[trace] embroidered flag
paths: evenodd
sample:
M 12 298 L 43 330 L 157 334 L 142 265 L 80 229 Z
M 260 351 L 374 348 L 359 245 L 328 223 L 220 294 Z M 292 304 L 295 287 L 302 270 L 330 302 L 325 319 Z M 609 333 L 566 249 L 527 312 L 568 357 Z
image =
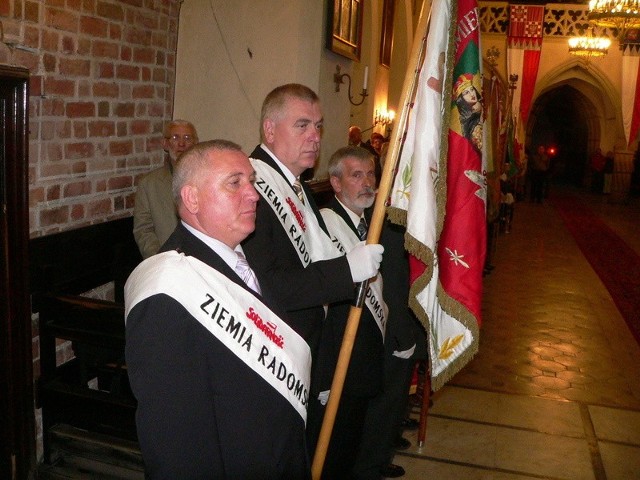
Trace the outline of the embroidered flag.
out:
M 479 55 L 479 30 L 477 0 L 434 0 L 428 35 L 423 41 L 424 61 L 418 73 L 417 91 L 406 121 L 407 130 L 391 193 L 389 215 L 395 223 L 407 223 L 406 247 L 411 254 L 410 260 L 411 276 L 410 305 L 429 333 L 432 389 L 436 390 L 464 366 L 477 351 L 480 315 L 482 272 L 486 246 L 486 230 L 485 211 L 486 191 L 481 152 L 483 148 L 482 84 Z M 452 13 L 457 4 L 457 14 Z

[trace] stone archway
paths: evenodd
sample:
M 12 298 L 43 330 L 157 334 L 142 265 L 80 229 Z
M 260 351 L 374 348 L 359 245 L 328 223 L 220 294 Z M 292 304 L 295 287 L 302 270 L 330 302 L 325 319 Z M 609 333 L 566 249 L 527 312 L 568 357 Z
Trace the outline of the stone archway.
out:
M 623 137 L 620 102 L 617 92 L 604 72 L 595 66 L 582 60 L 573 59 L 550 71 L 537 82 L 535 95 L 527 125 L 527 133 L 526 146 L 530 149 L 540 143 L 555 142 L 558 151 L 555 180 L 561 183 L 576 185 L 585 185 L 589 180 L 589 169 L 585 168 L 588 158 L 597 147 L 601 147 L 603 151 L 613 150 Z
M 557 66 L 537 81 L 534 94 L 533 105 L 546 93 L 565 85 L 570 86 L 582 95 L 591 104 L 588 108 L 588 115 L 589 129 L 590 133 L 599 132 L 599 137 L 590 136 L 588 148 L 590 152 L 598 146 L 605 150 L 612 149 L 616 146 L 625 143 L 621 114 L 621 100 L 619 96 L 619 89 L 615 88 L 605 73 L 597 67 L 582 60 L 574 59 Z M 531 131 L 528 126 L 527 132 Z
M 578 186 L 584 185 L 588 175 L 587 160 L 595 145 L 600 145 L 601 135 L 599 122 L 595 121 L 597 117 L 597 111 L 593 103 L 583 94 L 572 86 L 564 84 L 548 91 L 537 99 L 533 106 L 529 121 L 528 136 L 528 144 L 532 152 L 540 144 L 555 148 L 555 154 L 552 158 L 552 178 L 554 182 Z

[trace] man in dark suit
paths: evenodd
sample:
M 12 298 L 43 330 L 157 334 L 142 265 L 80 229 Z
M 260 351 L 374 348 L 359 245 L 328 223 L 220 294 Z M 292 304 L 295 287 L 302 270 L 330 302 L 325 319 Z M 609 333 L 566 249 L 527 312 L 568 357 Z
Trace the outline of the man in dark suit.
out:
M 369 402 L 364 425 L 360 451 L 355 464 L 353 478 L 360 480 L 379 480 L 383 478 L 394 478 L 403 476 L 405 472 L 402 467 L 393 463 L 396 442 L 402 433 L 402 426 L 407 410 L 412 372 L 417 358 L 426 358 L 426 337 L 422 328 L 408 306 L 409 288 L 409 267 L 407 253 L 404 247 L 405 227 L 390 222 L 386 220 L 381 233 L 380 242 L 385 248 L 385 257 L 380 269 L 384 282 L 384 299 L 389 309 L 385 338 L 384 371 L 383 391 Z
M 388 312 L 382 293 L 382 279 L 378 275 L 370 280 L 355 340 L 323 471 L 323 478 L 331 479 L 350 478 L 362 438 L 362 431 L 369 401 L 381 392 L 383 379 L 384 337 Z M 371 207 L 375 199 L 375 169 L 372 155 L 365 149 L 353 146 L 341 148 L 332 155 L 328 168 L 331 183 L 335 196 L 321 212 L 334 243 L 344 252 L 366 238 L 368 221 L 365 217 L 365 209 Z M 323 389 L 329 391 L 336 363 L 343 340 L 347 320 L 351 307 L 350 301 L 330 304 L 324 327 L 319 357 L 325 364 L 334 366 L 322 380 Z M 310 437 L 317 438 L 321 425 L 308 424 L 308 430 L 316 430 Z
M 382 301 L 387 307 L 384 325 L 384 348 L 380 348 L 380 338 L 375 335 L 373 309 L 364 308 L 355 342 L 350 364 L 327 458 L 327 478 L 339 478 L 346 473 L 350 479 L 378 480 L 382 477 L 398 477 L 404 474 L 403 468 L 392 463 L 395 439 L 400 435 L 402 421 L 406 412 L 412 369 L 416 352 L 426 349 L 426 340 L 408 306 L 409 280 L 409 269 L 407 253 L 404 247 L 404 228 L 385 220 L 379 241 L 385 248 L 385 255 L 381 265 L 379 277 L 383 278 Z M 329 163 L 330 180 L 336 196 L 329 206 L 335 215 L 327 215 L 326 209 L 322 211 L 330 232 L 336 228 L 335 217 L 339 217 L 343 226 L 347 226 L 352 235 L 359 235 L 357 226 L 362 218 L 369 223 L 373 201 L 373 189 L 376 184 L 371 154 L 366 150 L 355 147 L 345 147 L 335 152 Z M 340 306 L 331 305 L 327 325 L 334 343 L 333 353 L 336 358 L 344 332 L 344 318 L 348 312 L 341 312 L 343 319 L 339 322 Z M 336 464 L 331 459 L 335 448 L 343 453 L 336 457 L 349 458 L 350 469 Z M 345 440 L 355 428 L 361 431 L 361 438 L 351 441 L 360 448 L 354 452 Z M 358 454 L 356 458 L 346 457 L 354 453 Z
M 276 88 L 267 95 L 263 103 L 261 117 L 261 143 L 249 157 L 257 173 L 256 188 L 262 197 L 257 208 L 255 231 L 242 243 L 248 259 L 260 278 L 267 282 L 281 304 L 285 306 L 290 324 L 308 343 L 314 356 L 318 346 L 325 314 L 324 305 L 353 298 L 355 283 L 375 276 L 382 257 L 383 248 L 379 245 L 358 245 L 343 256 L 333 245 L 326 232 L 326 227 L 308 187 L 298 179 L 305 170 L 313 168 L 318 157 L 323 119 L 319 98 L 310 88 L 299 84 L 288 84 Z M 309 407 L 309 423 L 316 413 L 319 390 L 314 387 L 318 369 L 326 368 L 323 363 L 313 360 L 312 389 Z
M 254 187 L 255 172 L 247 157 L 236 144 L 221 139 L 197 144 L 183 155 L 174 173 L 173 190 L 181 221 L 159 253 L 146 260 L 132 273 L 125 287 L 126 326 L 126 358 L 132 390 L 138 401 L 136 424 L 147 477 L 152 479 L 239 478 L 310 478 L 309 460 L 305 442 L 305 424 L 310 382 L 310 351 L 305 341 L 283 321 L 281 309 L 271 299 L 268 282 L 256 276 L 244 258 L 240 242 L 254 230 L 258 195 Z

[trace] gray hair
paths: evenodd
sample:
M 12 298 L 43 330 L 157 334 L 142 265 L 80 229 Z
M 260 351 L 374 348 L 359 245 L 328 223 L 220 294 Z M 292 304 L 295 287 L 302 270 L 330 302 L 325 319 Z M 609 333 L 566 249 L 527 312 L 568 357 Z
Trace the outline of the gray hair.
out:
M 200 176 L 205 169 L 209 167 L 208 160 L 208 153 L 214 151 L 238 151 L 242 152 L 242 148 L 237 144 L 231 141 L 222 139 L 216 139 L 195 144 L 184 152 L 174 170 L 172 182 L 172 192 L 175 204 L 180 206 L 181 202 L 181 190 L 183 186 L 192 182 Z
M 343 160 L 348 157 L 354 157 L 364 161 L 369 161 L 374 163 L 374 158 L 371 152 L 361 147 L 355 146 L 340 147 L 336 152 L 334 152 L 329 161 L 328 170 L 329 175 L 341 178 L 343 174 Z
M 195 127 L 191 122 L 184 120 L 176 119 L 166 123 L 163 129 L 163 137 L 168 139 L 170 132 L 171 128 L 175 126 L 186 126 L 190 128 L 194 132 L 195 140 L 196 144 L 198 140 L 198 136 L 197 131 Z
M 263 127 L 264 120 L 268 118 L 274 120 L 278 120 L 281 116 L 283 112 L 285 103 L 288 99 L 293 98 L 313 103 L 319 103 L 320 99 L 314 91 L 305 85 L 294 83 L 290 83 L 275 88 L 266 96 L 263 102 L 261 114 L 260 132 L 262 141 L 265 139 Z

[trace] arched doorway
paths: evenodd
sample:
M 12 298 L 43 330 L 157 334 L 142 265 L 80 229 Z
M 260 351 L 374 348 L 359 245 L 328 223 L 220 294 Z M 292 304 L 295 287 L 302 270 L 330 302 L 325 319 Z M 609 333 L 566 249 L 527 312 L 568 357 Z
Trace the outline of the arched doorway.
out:
M 598 117 L 595 106 L 585 95 L 572 86 L 566 84 L 550 90 L 539 97 L 534 104 L 529 122 L 529 148 L 532 153 L 539 144 L 554 148 L 555 153 L 551 155 L 552 161 L 551 180 L 555 183 L 577 186 L 583 185 L 588 175 L 587 160 L 589 156 L 590 144 L 600 145 L 600 128 L 598 123 L 591 120 Z
M 557 150 L 553 167 L 553 182 L 567 185 L 586 186 L 590 183 L 590 171 L 588 167 L 588 159 L 598 146 L 604 151 L 614 150 L 623 136 L 619 93 L 602 70 L 598 66 L 579 59 L 573 59 L 551 70 L 542 78 L 538 79 L 533 103 L 526 127 L 526 146 L 531 154 L 539 143 L 555 146 Z

